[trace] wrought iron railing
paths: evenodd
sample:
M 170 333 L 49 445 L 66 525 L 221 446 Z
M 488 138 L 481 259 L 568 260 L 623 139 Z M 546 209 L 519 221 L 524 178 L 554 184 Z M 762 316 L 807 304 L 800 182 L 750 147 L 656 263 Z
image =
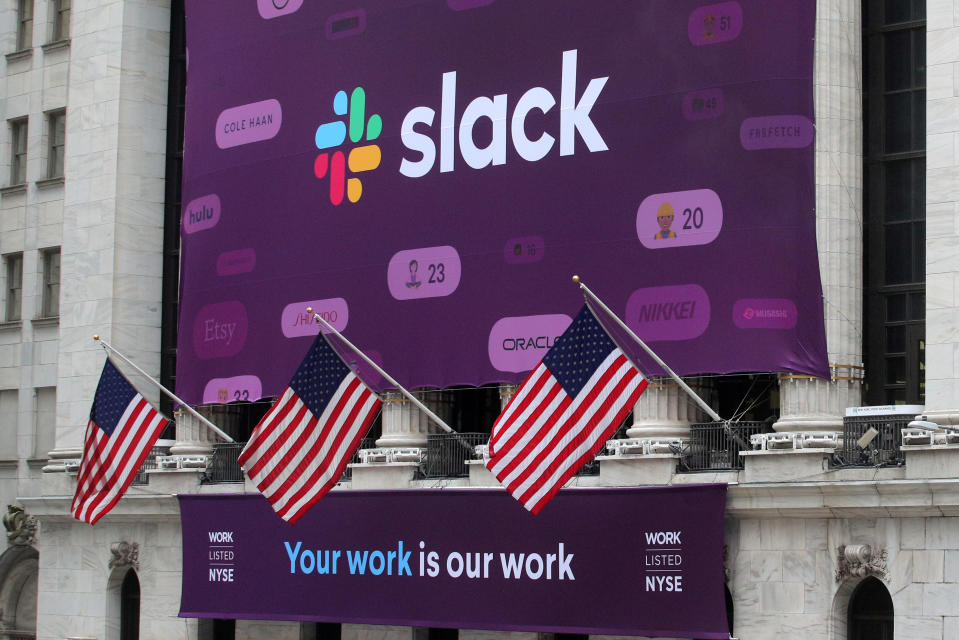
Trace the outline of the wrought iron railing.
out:
M 148 477 L 147 470 L 157 469 L 157 456 L 164 456 L 169 454 L 170 446 L 154 446 L 151 449 L 137 473 L 131 482 L 131 485 L 148 485 Z
M 690 436 L 689 447 L 682 459 L 682 466 L 691 471 L 722 470 L 740 470 L 744 468 L 743 460 L 739 453 L 750 448 L 749 442 L 752 435 L 771 431 L 769 423 L 764 421 L 743 421 L 729 423 L 728 430 L 723 422 L 698 423 L 690 425 Z
M 902 429 L 906 428 L 913 417 L 908 415 L 880 415 L 878 416 L 848 416 L 843 419 L 843 445 L 836 457 L 836 466 L 890 466 L 903 465 L 906 459 L 900 448 Z M 861 447 L 860 441 L 870 428 L 874 428 L 878 433 Z
M 428 434 L 426 459 L 423 465 L 423 475 L 428 478 L 453 477 L 466 477 L 469 473 L 469 468 L 465 462 L 474 458 L 475 446 L 487 444 L 490 433 L 442 433 L 442 434 Z
M 230 483 L 244 483 L 243 471 L 237 461 L 238 456 L 246 444 L 245 442 L 234 442 L 232 443 L 213 443 L 213 451 L 208 465 L 201 482 L 205 484 Z

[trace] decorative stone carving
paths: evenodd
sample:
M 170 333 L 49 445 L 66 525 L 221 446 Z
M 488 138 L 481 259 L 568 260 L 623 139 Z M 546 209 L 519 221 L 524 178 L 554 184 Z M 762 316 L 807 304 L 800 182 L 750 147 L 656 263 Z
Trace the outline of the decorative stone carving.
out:
M 7 513 L 3 515 L 2 520 L 7 533 L 8 543 L 11 545 L 17 545 L 32 546 L 36 541 L 39 523 L 36 517 L 28 515 L 23 507 L 12 505 L 8 505 Z
M 874 576 L 882 580 L 888 581 L 888 576 L 886 563 L 887 553 L 884 549 L 874 551 L 870 545 L 841 545 L 838 549 L 838 567 L 835 574 L 836 583 L 855 578 L 864 578 L 868 576 Z
M 109 563 L 109 568 L 112 569 L 119 567 L 129 566 L 136 570 L 139 570 L 139 546 L 137 542 L 130 543 L 125 541 L 112 543 L 110 549 L 113 556 Z

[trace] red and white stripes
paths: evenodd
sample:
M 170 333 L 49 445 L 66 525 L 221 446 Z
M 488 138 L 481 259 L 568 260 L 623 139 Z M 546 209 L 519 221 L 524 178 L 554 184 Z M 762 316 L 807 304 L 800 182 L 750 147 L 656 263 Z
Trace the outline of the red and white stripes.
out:
M 574 474 L 600 450 L 631 409 L 647 384 L 646 380 L 619 349 L 614 349 L 594 372 L 577 397 L 569 397 L 542 362 L 523 384 L 494 426 L 490 441 L 488 468 L 510 493 L 531 512 L 536 514 Z
M 93 524 L 110 510 L 123 495 L 147 456 L 151 447 L 168 422 L 140 394 L 136 394 L 118 422 L 113 434 L 109 436 L 92 421 L 88 423 L 85 438 L 84 455 L 79 468 L 77 488 L 71 508 L 72 515 L 78 519 Z
M 352 372 L 342 381 L 321 415 L 314 416 L 293 390 L 289 387 L 258 424 L 238 460 L 245 468 L 249 477 L 281 517 L 294 524 L 309 508 L 335 485 L 378 412 L 382 401 Z

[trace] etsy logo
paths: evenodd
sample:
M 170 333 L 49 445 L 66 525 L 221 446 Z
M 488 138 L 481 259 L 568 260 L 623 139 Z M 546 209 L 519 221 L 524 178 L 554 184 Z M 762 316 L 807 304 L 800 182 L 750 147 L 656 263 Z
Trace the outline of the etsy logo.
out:
M 321 151 L 314 163 L 314 172 L 317 178 L 323 179 L 329 174 L 330 186 L 330 200 L 333 205 L 341 204 L 345 193 L 350 202 L 356 203 L 362 195 L 362 181 L 356 177 L 347 177 L 347 168 L 351 175 L 376 169 L 381 163 L 381 150 L 377 144 L 367 144 L 349 149 L 348 154 L 340 149 L 333 149 L 345 143 L 348 133 L 351 144 L 359 144 L 364 137 L 367 143 L 377 139 L 382 131 L 382 119 L 377 113 L 366 119 L 365 90 L 361 87 L 356 87 L 348 98 L 345 91 L 338 91 L 333 100 L 334 115 L 347 117 L 347 121 L 337 120 L 321 124 L 316 130 L 315 139 L 316 148 Z

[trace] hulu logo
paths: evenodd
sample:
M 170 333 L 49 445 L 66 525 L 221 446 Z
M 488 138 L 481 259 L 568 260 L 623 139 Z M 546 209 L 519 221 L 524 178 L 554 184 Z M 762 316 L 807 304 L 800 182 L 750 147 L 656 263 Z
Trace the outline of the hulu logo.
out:
M 382 118 L 375 113 L 366 120 L 365 90 L 361 87 L 356 87 L 348 98 L 345 91 L 339 91 L 333 99 L 333 110 L 336 116 L 348 116 L 348 123 L 339 120 L 323 123 L 316 129 L 315 145 L 321 151 L 314 163 L 314 172 L 317 178 L 322 179 L 329 175 L 330 181 L 330 200 L 333 205 L 341 204 L 345 194 L 349 201 L 355 203 L 362 197 L 362 181 L 357 177 L 347 177 L 347 169 L 353 174 L 376 169 L 381 163 L 381 149 L 375 144 L 353 147 L 346 156 L 342 150 L 327 151 L 344 144 L 348 133 L 351 143 L 360 143 L 364 135 L 367 142 L 375 141 L 382 133 Z

